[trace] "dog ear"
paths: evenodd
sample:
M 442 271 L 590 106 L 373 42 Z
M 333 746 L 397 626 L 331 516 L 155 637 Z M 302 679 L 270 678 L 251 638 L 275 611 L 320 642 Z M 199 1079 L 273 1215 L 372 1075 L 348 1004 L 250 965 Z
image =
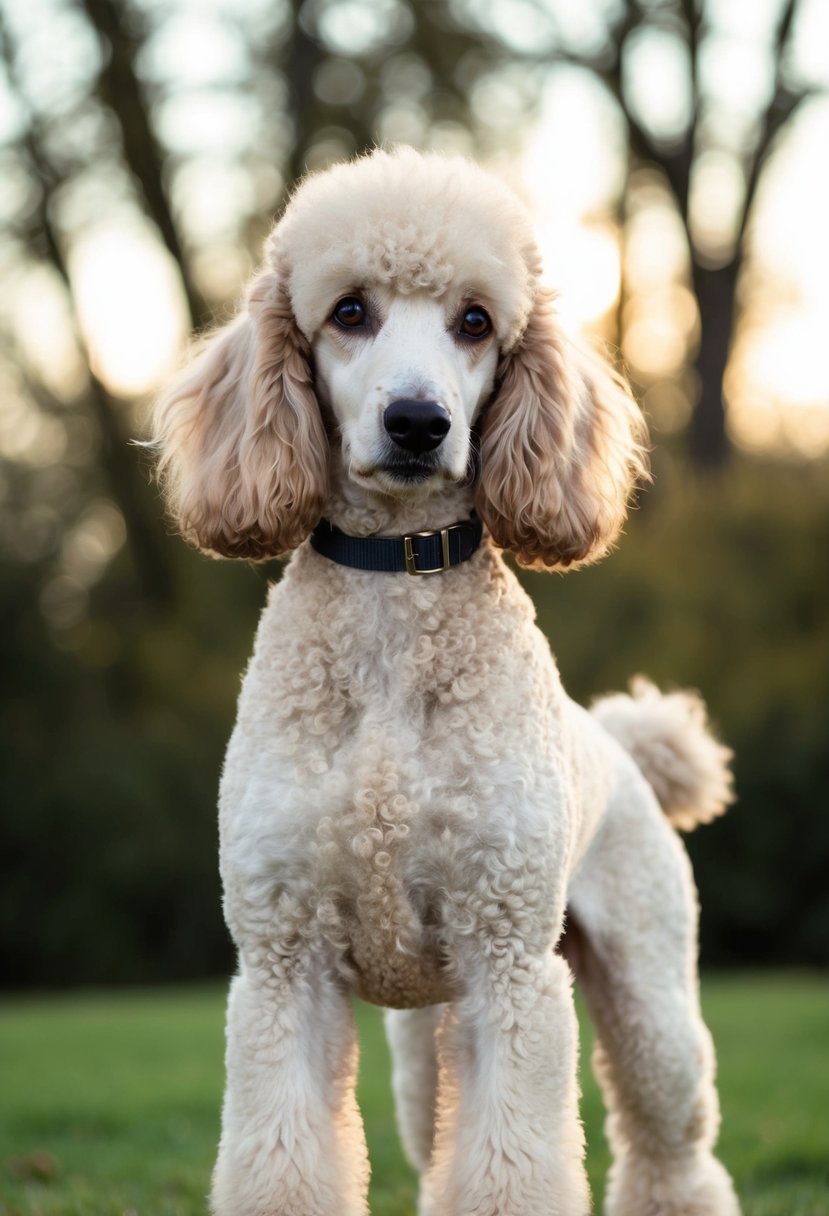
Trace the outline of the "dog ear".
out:
M 328 495 L 328 441 L 312 386 L 309 345 L 297 327 L 287 293 L 275 273 L 268 271 L 252 282 L 245 309 L 235 320 L 206 338 L 196 349 L 188 366 L 157 402 L 154 415 L 154 446 L 159 453 L 158 470 L 169 510 L 185 538 L 199 548 L 222 557 L 261 559 L 289 551 L 303 541 L 321 517 Z
M 561 333 L 555 321 L 552 294 L 540 295 L 518 346 L 505 357 L 498 374 L 499 390 L 484 415 L 481 436 L 481 470 L 476 499 L 477 511 L 498 546 L 512 550 L 521 565 L 543 569 L 565 568 L 595 560 L 605 553 L 621 530 L 631 489 L 637 478 L 647 478 L 646 431 L 642 416 L 623 381 L 595 356 L 576 350 Z

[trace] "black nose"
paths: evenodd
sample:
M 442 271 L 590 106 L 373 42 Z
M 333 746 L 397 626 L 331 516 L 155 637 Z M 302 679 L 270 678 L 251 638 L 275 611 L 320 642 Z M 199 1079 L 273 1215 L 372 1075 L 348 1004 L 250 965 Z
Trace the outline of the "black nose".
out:
M 437 402 L 408 399 L 399 399 L 389 404 L 384 414 L 384 427 L 397 446 L 410 453 L 421 454 L 437 448 L 451 427 L 451 419 L 445 408 Z

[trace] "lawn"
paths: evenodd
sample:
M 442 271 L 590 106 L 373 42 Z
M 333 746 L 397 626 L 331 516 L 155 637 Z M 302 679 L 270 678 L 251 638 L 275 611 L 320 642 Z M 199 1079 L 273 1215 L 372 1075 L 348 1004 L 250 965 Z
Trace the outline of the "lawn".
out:
M 217 1134 L 221 1086 L 223 992 L 213 989 L 86 994 L 56 998 L 7 1000 L 0 1016 L 0 1216 L 196 1216 L 206 1211 L 205 1197 Z M 829 979 L 776 974 L 759 977 L 709 977 L 702 988 L 705 1013 L 718 1045 L 723 1114 L 720 1153 L 737 1180 L 746 1216 L 829 1216 Z M 372 1209 L 374 1216 L 412 1216 L 416 1188 L 398 1147 L 389 1095 L 388 1064 L 379 1011 L 361 1004 L 358 1009 L 363 1047 L 360 1090 L 373 1166 Z M 585 1065 L 583 1107 L 589 1146 L 588 1165 L 598 1210 L 608 1158 L 602 1132 L 601 1103 L 589 1070 Z

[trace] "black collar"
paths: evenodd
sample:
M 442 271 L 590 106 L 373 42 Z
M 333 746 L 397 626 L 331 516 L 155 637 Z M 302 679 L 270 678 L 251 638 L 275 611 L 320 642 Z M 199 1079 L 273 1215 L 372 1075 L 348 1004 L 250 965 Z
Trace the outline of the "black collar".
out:
M 354 537 L 348 535 L 326 520 L 321 521 L 310 536 L 311 544 L 318 553 L 341 565 L 365 571 L 390 572 L 406 572 L 413 575 L 420 575 L 440 573 L 469 559 L 480 546 L 483 531 L 481 521 L 475 516 L 432 532 L 419 532 L 399 537 Z

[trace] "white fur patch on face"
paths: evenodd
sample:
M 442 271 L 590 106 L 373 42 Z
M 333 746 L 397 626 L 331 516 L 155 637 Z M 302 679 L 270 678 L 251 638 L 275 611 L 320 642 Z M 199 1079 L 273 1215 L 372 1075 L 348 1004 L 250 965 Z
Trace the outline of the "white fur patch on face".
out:
M 369 490 L 398 497 L 433 491 L 436 484 L 464 482 L 468 474 L 472 424 L 492 391 L 498 358 L 498 345 L 494 334 L 476 343 L 458 334 L 458 319 L 469 301 L 457 298 L 434 299 L 423 291 L 404 296 L 384 286 L 363 294 L 367 312 L 365 324 L 356 329 L 342 329 L 332 319 L 321 327 L 313 344 L 318 391 L 336 420 L 341 436 L 343 465 L 349 478 Z M 442 441 L 432 450 L 422 454 L 406 452 L 397 445 L 385 426 L 386 412 L 393 403 L 403 400 L 436 403 L 449 416 L 450 426 Z M 326 311 L 330 318 L 339 297 L 335 294 Z

